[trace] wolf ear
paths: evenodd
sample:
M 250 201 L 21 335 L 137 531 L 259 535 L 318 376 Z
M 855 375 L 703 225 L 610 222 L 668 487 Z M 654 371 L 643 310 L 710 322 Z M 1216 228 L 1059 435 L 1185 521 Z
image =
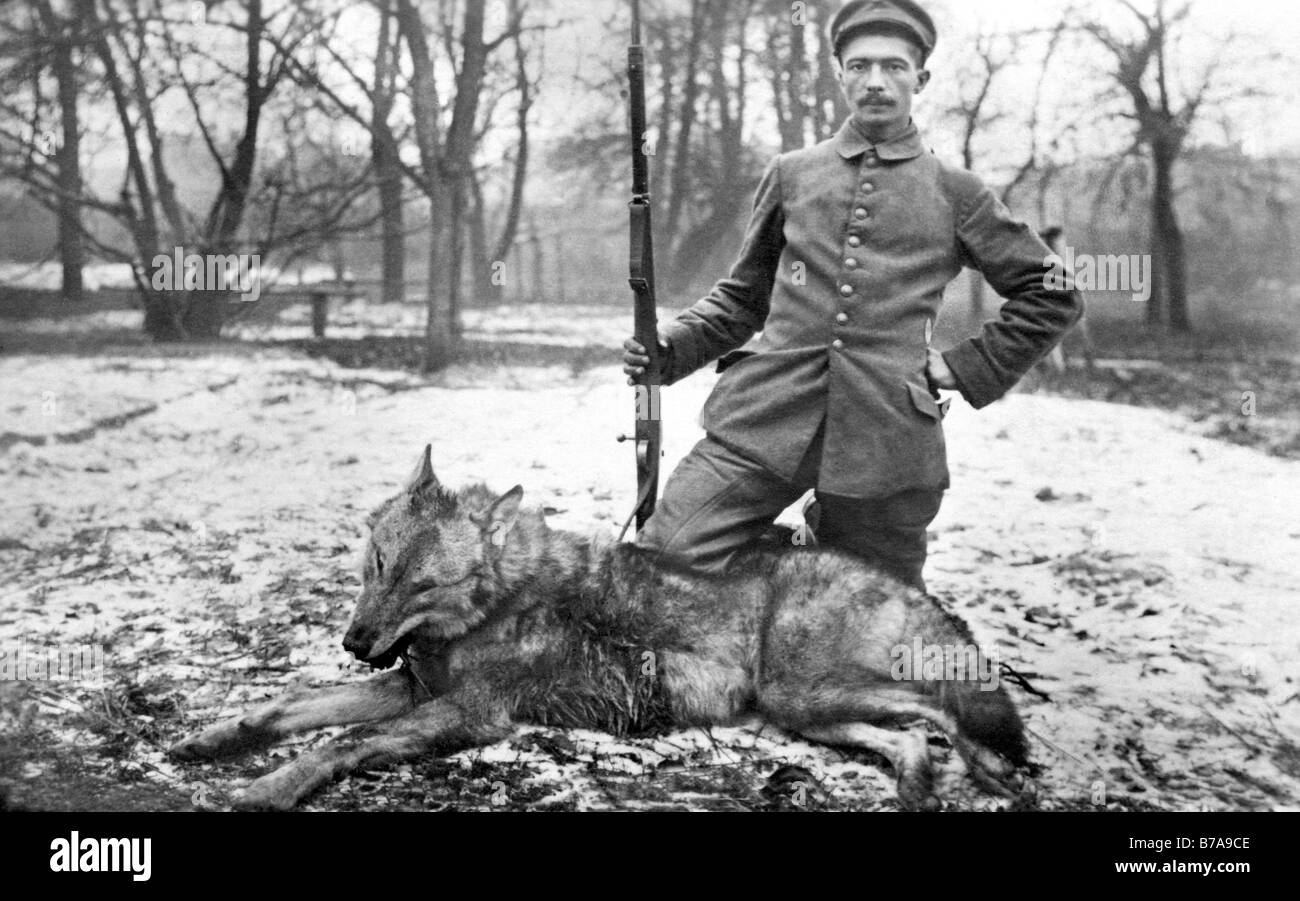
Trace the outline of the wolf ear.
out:
M 493 503 L 489 509 L 482 514 L 471 514 L 471 518 L 480 528 L 484 537 L 497 547 L 501 547 L 518 520 L 523 492 L 522 486 L 516 485 Z
M 427 489 L 439 487 L 439 483 L 433 471 L 431 461 L 431 445 L 426 445 L 423 451 L 419 462 L 407 486 L 407 490 L 410 495 L 414 496 Z

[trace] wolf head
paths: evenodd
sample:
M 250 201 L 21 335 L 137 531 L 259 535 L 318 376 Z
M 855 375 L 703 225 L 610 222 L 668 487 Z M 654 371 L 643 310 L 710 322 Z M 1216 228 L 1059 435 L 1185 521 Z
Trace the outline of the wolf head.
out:
M 408 486 L 373 512 L 367 521 L 370 531 L 362 572 L 363 587 L 342 646 L 357 658 L 376 667 L 389 667 L 416 638 L 434 642 L 450 641 L 476 628 L 488 615 L 501 577 L 499 564 L 520 515 L 521 487 L 516 486 L 498 498 L 481 485 L 457 492 L 446 491 L 433 473 L 430 447 L 426 446 Z

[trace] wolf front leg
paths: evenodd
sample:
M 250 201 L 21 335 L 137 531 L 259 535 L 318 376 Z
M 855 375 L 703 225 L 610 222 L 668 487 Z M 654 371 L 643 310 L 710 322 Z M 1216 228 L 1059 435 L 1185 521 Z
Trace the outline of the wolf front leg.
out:
M 227 719 L 182 739 L 168 750 L 171 757 L 183 760 L 217 759 L 259 749 L 293 733 L 327 726 L 380 721 L 394 718 L 410 711 L 424 693 L 403 670 L 393 670 L 362 682 L 289 693 L 266 703 L 241 716 Z
M 256 780 L 233 801 L 237 809 L 289 810 L 313 792 L 336 778 L 362 767 L 391 763 L 419 756 L 432 750 L 487 745 L 504 737 L 511 732 L 511 723 L 504 716 L 488 719 L 465 712 L 473 706 L 457 704 L 453 699 L 442 697 L 427 702 L 399 719 L 381 725 L 368 734 L 343 736 L 317 750 L 306 753 L 271 773 Z

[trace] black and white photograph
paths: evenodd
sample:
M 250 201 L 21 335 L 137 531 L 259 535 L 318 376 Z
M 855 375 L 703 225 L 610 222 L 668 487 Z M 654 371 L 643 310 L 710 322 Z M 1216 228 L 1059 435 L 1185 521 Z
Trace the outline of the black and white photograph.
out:
M 1075 814 L 1296 812 L 1300 802 L 1300 18 L 1292 3 L 1257 0 L 11 0 L 0 7 L 0 805 L 7 813 L 480 812 L 986 813 L 1039 831 Z M 48 869 L 148 871 L 146 848 L 107 854 L 94 830 L 51 842 Z M 1162 832 L 1135 830 L 1132 861 L 1178 856 Z M 1221 849 L 1250 869 L 1239 830 Z

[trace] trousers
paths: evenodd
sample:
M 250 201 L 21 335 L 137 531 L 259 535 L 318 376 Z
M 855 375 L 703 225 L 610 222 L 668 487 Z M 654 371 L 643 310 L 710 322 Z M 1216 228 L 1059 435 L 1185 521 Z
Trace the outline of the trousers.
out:
M 669 476 L 655 511 L 636 538 L 637 545 L 656 552 L 658 558 L 702 573 L 724 573 L 738 555 L 752 548 L 783 510 L 816 486 L 822 445 L 820 429 L 796 473 L 787 481 L 708 435 L 696 445 Z M 927 527 L 937 515 L 944 491 L 911 488 L 882 498 L 847 498 L 815 492 L 819 512 L 815 535 L 817 543 L 852 553 L 924 592 L 922 572 L 927 553 Z

